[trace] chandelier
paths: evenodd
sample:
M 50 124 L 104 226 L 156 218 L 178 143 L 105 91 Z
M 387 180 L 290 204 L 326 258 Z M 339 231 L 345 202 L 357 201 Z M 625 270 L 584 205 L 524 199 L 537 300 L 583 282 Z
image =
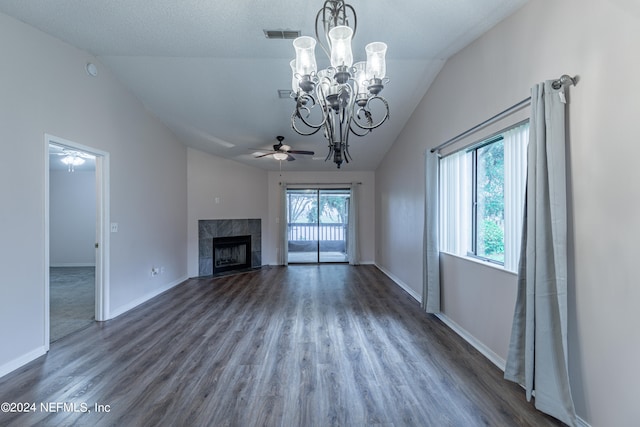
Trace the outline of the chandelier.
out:
M 351 47 L 351 41 L 356 32 L 357 18 L 353 7 L 341 0 L 326 0 L 316 16 L 315 25 L 315 38 L 307 36 L 297 37 L 293 43 L 297 57 L 290 62 L 292 73 L 292 93 L 296 106 L 291 118 L 292 127 L 298 134 L 306 136 L 316 134 L 321 128 L 328 143 L 329 152 L 325 160 L 332 159 L 339 169 L 344 160 L 347 164 L 352 159 L 349 153 L 349 135 L 364 136 L 384 123 L 389 117 L 389 103 L 379 95 L 387 82 L 385 57 L 387 45 L 381 42 L 374 42 L 365 46 L 367 60 L 354 63 Z M 316 43 L 320 45 L 330 59 L 330 66 L 324 69 L 317 70 L 315 54 Z M 326 43 L 320 38 L 320 31 L 325 35 Z

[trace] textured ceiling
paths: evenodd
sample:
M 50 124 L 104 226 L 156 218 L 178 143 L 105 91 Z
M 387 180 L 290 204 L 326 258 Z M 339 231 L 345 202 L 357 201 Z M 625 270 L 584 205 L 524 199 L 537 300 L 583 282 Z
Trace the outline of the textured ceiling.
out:
M 278 162 L 270 158 L 253 159 L 251 148 L 268 148 L 275 143 L 275 135 L 285 135 L 285 142 L 295 149 L 316 151 L 316 160 L 297 155 L 297 161 L 282 163 L 285 170 L 334 170 L 334 163 L 322 161 L 326 154 L 326 144 L 320 134 L 309 137 L 298 136 L 290 127 L 293 100 L 277 98 L 277 90 L 290 88 L 289 60 L 294 57 L 291 40 L 267 40 L 262 29 L 301 30 L 303 35 L 313 35 L 314 19 L 322 1 L 273 0 L 269 1 L 241 0 L 222 2 L 195 0 L 113 0 L 98 2 L 82 0 L 0 0 L 0 11 L 93 54 L 188 146 L 265 169 L 278 169 Z M 342 166 L 346 170 L 374 170 L 395 140 L 445 60 L 524 4 L 527 0 L 352 0 L 358 16 L 358 26 L 353 45 L 355 61 L 364 59 L 364 45 L 372 41 L 383 41 L 388 44 L 387 73 L 391 80 L 382 94 L 390 103 L 391 117 L 383 126 L 363 138 L 351 138 L 353 162 Z M 317 48 L 318 66 L 325 66 L 328 62 Z

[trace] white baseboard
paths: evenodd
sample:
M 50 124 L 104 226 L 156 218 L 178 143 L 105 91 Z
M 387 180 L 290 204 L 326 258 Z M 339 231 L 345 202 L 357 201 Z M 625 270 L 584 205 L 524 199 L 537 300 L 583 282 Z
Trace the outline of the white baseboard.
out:
M 452 330 L 475 348 L 482 354 L 504 372 L 505 366 L 505 361 L 489 348 L 473 336 L 442 313 L 437 313 L 436 316 Z M 416 293 L 412 288 L 402 282 L 398 278 L 382 267 L 376 264 L 376 267 L 382 271 L 386 275 L 399 286 L 407 292 L 419 302 L 421 302 L 421 296 Z
M 125 305 L 118 308 L 109 312 L 106 320 L 112 319 L 146 302 L 155 297 L 180 284 L 189 279 L 187 275 L 177 280 L 169 283 L 162 287 L 157 289 L 152 292 L 145 295 L 135 300 L 131 301 Z
M 403 282 L 397 277 L 381 266 L 375 263 L 373 264 L 394 282 L 409 294 L 420 303 L 422 302 L 422 298 L 420 294 Z
M 453 331 L 460 336 L 493 363 L 504 372 L 505 366 L 505 361 L 489 348 L 473 336 L 442 313 L 438 313 L 435 315 Z M 377 265 L 375 266 L 382 271 L 386 275 L 399 286 L 407 292 L 419 302 L 421 302 L 421 296 L 419 295 L 411 288 L 381 266 Z
M 439 313 L 435 315 L 448 327 L 466 341 L 502 371 L 504 372 L 506 364 L 506 361 L 481 342 L 468 332 L 442 313 Z M 411 288 L 394 275 L 379 265 L 374 263 L 374 265 L 399 286 L 419 302 L 421 302 L 422 297 Z M 577 417 L 578 427 L 591 427 L 591 425 L 578 416 Z
M 489 360 L 502 371 L 504 372 L 506 364 L 506 361 L 488 347 L 459 325 L 442 313 L 437 313 L 436 316 L 451 329 L 471 345 Z
M 46 354 L 46 350 L 45 345 L 37 348 L 32 351 L 21 356 L 1 366 L 0 367 L 0 378 L 45 354 Z

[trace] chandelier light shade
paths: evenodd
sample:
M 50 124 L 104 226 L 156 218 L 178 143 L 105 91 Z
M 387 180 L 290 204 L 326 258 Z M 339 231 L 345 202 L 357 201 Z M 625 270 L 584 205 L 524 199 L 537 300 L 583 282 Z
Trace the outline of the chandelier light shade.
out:
M 343 162 L 348 162 L 352 159 L 349 150 L 349 135 L 364 136 L 384 123 L 389 117 L 389 106 L 387 101 L 379 95 L 389 80 L 386 74 L 386 57 L 387 45 L 381 42 L 370 43 L 365 47 L 366 61 L 354 62 L 351 43 L 357 29 L 357 17 L 354 8 L 342 0 L 326 0 L 316 16 L 315 27 L 315 39 L 304 35 L 293 41 L 296 57 L 290 64 L 292 75 L 292 96 L 297 104 L 291 118 L 292 128 L 301 135 L 312 135 L 322 130 L 328 144 L 329 152 L 325 160 L 332 159 L 339 169 Z M 330 67 L 318 70 L 315 55 L 316 44 L 320 45 L 330 61 Z M 325 41 L 320 37 L 320 33 L 324 34 Z
M 340 67 L 350 67 L 353 63 L 353 57 L 351 47 L 351 42 L 353 33 L 352 29 L 346 26 L 338 26 L 330 30 L 329 34 L 329 38 L 331 42 L 331 66 L 337 69 Z
M 296 76 L 297 72 L 296 67 L 296 59 L 292 59 L 294 60 L 290 61 L 290 66 L 292 74 L 292 90 L 294 93 L 298 91 L 299 90 L 299 86 L 298 79 Z
M 354 64 L 354 78 L 356 82 L 357 86 L 357 91 L 358 97 L 364 96 L 368 93 L 367 88 L 366 62 L 361 61 Z
M 366 75 L 368 80 L 377 79 L 381 79 L 386 77 L 386 64 L 385 57 L 387 49 L 387 44 L 380 42 L 376 42 L 366 45 L 365 50 L 367 55 L 366 68 Z
M 296 54 L 296 73 L 301 76 L 310 75 L 316 72 L 317 68 L 315 56 L 315 52 L 316 40 L 311 37 L 305 36 L 296 38 L 293 42 Z

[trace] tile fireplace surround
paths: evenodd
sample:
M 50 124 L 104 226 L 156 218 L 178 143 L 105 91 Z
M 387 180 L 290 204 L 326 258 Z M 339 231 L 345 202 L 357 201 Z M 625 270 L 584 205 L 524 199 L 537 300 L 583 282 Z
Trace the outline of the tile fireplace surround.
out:
M 220 219 L 218 220 L 198 220 L 198 226 L 199 248 L 199 276 L 210 276 L 213 272 L 213 238 L 247 235 L 251 235 L 251 267 L 259 267 L 262 265 L 261 254 L 261 219 Z

